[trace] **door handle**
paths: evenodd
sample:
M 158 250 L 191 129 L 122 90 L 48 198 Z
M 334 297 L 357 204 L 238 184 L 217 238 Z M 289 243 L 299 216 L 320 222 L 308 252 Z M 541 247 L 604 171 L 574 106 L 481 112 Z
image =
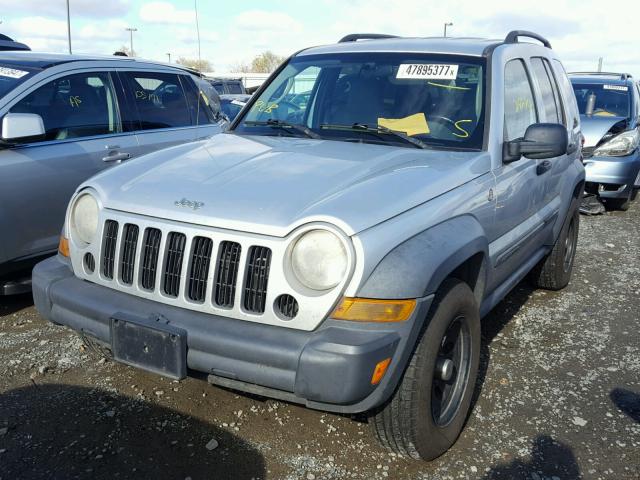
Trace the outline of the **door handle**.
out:
M 102 161 L 107 163 L 114 162 L 118 162 L 129 159 L 132 156 L 128 153 L 124 152 L 111 152 L 106 156 L 102 158 Z
M 549 160 L 544 160 L 537 165 L 536 169 L 536 173 L 537 175 L 541 175 L 545 173 L 550 170 L 551 170 L 552 166 L 552 162 Z

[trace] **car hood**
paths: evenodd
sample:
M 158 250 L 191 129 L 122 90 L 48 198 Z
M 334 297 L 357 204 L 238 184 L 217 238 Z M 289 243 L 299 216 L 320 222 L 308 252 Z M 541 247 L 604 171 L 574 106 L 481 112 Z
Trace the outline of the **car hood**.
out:
M 606 134 L 617 124 L 621 122 L 626 122 L 626 118 L 615 116 L 599 116 L 595 115 L 589 116 L 585 115 L 581 115 L 581 129 L 585 139 L 585 147 L 592 147 L 597 145 L 605 134 Z
M 105 208 L 190 223 L 284 237 L 297 226 L 313 221 L 328 222 L 338 226 L 348 235 L 354 234 L 440 195 L 490 171 L 490 157 L 487 152 L 464 152 L 440 151 L 346 142 L 285 137 L 243 136 L 232 134 L 219 134 L 206 141 L 183 145 L 156 152 L 128 162 L 95 177 L 85 184 L 96 189 Z

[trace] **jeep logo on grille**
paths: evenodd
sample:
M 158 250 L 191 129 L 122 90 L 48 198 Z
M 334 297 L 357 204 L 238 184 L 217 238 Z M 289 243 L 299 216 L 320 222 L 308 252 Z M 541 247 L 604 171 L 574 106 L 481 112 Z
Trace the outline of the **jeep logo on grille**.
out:
M 204 202 L 194 201 L 189 200 L 185 198 L 180 199 L 182 200 L 176 201 L 175 200 L 174 205 L 180 207 L 186 207 L 190 208 L 194 210 L 198 210 L 199 209 L 205 205 Z

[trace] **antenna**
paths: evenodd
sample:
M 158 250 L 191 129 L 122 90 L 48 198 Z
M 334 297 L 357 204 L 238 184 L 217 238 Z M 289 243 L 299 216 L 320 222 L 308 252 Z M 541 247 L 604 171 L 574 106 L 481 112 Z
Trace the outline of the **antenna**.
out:
M 197 38 L 198 44 L 198 60 L 200 68 L 201 68 L 201 46 L 200 33 L 199 26 L 198 13 L 197 0 L 194 0 L 194 4 L 196 23 Z

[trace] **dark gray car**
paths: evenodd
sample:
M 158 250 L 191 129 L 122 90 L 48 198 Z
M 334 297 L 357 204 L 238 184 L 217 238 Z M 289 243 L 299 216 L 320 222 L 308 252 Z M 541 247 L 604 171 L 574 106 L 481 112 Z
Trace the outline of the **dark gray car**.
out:
M 23 291 L 28 287 L 31 266 L 38 260 L 55 252 L 68 201 L 78 185 L 103 169 L 149 152 L 174 145 L 204 138 L 220 132 L 225 123 L 219 111 L 219 99 L 209 84 L 187 70 L 124 57 L 89 57 L 18 52 L 0 52 L 0 119 L 2 127 L 0 141 L 0 226 L 3 232 L 0 238 L 0 295 Z

